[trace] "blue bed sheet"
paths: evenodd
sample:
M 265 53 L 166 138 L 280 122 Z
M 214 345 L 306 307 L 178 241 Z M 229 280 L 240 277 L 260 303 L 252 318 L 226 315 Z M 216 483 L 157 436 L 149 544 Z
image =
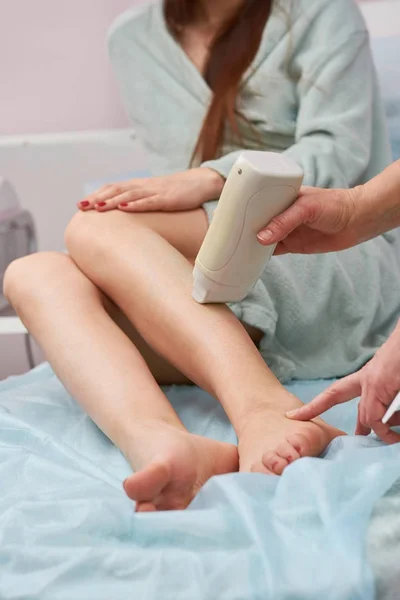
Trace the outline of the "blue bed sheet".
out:
M 44 365 L 24 376 L 0 383 L 0 478 L 2 489 L 0 500 L 0 598 L 4 600 L 89 600 L 125 600 L 130 597 L 145 600 L 320 600 L 367 600 L 374 597 L 374 580 L 365 557 L 365 537 L 371 511 L 375 503 L 400 475 L 400 447 L 386 447 L 372 438 L 344 438 L 333 442 L 322 459 L 302 459 L 289 467 L 281 478 L 252 474 L 233 474 L 211 479 L 186 511 L 163 513 L 135 514 L 133 505 L 124 495 L 120 482 L 131 471 L 124 458 L 68 395 L 49 367 Z M 224 441 L 235 441 L 234 433 L 221 408 L 211 397 L 196 388 L 169 388 L 168 394 L 188 429 Z M 328 421 L 351 432 L 357 407 L 351 403 L 330 411 Z M 290 384 L 289 389 L 306 401 L 326 386 L 328 382 Z

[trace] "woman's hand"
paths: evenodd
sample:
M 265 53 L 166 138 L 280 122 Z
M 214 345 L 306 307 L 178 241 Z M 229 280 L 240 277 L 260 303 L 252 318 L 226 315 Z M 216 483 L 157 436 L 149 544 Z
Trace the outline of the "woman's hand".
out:
M 127 212 L 172 211 L 181 211 L 199 208 L 204 202 L 219 198 L 225 182 L 224 178 L 212 169 L 199 167 L 180 173 L 158 177 L 133 179 L 128 181 L 104 186 L 80 202 L 77 206 L 82 210 L 95 209 L 102 212 L 114 209 L 118 209 Z
M 257 236 L 260 243 L 266 245 L 278 244 L 274 254 L 295 253 L 306 254 L 336 251 L 348 248 L 360 242 L 360 236 L 355 219 L 359 203 L 358 196 L 362 194 L 362 188 L 330 190 L 308 187 L 303 187 L 300 192 L 298 200 L 286 211 L 272 220 Z
M 356 435 L 368 435 L 372 429 L 383 441 L 389 444 L 400 442 L 400 434 L 392 431 L 391 427 L 400 425 L 400 412 L 395 413 L 386 425 L 382 423 L 382 419 L 388 408 L 400 390 L 400 322 L 393 334 L 366 366 L 356 373 L 342 379 L 335 383 L 317 397 L 309 404 L 286 415 L 290 418 L 303 421 L 313 419 L 335 405 L 346 402 L 361 395 L 358 412 Z

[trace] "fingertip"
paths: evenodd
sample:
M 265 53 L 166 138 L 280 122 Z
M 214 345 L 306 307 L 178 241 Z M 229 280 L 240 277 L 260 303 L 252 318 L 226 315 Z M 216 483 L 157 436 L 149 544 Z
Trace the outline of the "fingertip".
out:
M 286 412 L 286 417 L 290 419 L 295 419 L 299 414 L 299 409 L 294 409 L 296 410 L 291 410 Z
M 366 437 L 367 436 L 371 433 L 371 429 L 362 425 L 358 424 L 357 424 L 354 435 L 358 436 L 362 436 Z
M 78 203 L 77 205 L 80 210 L 85 210 L 89 208 L 90 206 L 90 202 L 87 200 L 83 200 L 79 202 Z
M 257 234 L 257 238 L 260 243 L 264 245 L 269 245 L 273 243 L 273 237 L 274 239 L 273 232 L 270 230 L 266 229 L 261 231 Z
M 314 414 L 310 414 L 307 409 L 305 411 L 306 406 L 301 408 L 289 411 L 286 413 L 286 417 L 292 420 L 303 421 L 309 421 L 316 417 L 316 415 Z

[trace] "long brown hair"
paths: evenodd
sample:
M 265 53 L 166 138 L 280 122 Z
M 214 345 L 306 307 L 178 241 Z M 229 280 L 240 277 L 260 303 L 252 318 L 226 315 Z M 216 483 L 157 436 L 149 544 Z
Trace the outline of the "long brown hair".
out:
M 213 92 L 213 97 L 204 121 L 193 155 L 203 161 L 214 159 L 219 155 L 223 142 L 225 124 L 229 123 L 231 130 L 240 139 L 238 119 L 245 119 L 238 111 L 236 102 L 243 75 L 251 64 L 258 50 L 266 23 L 270 14 L 273 0 L 243 0 L 243 4 L 239 8 L 236 13 L 223 24 L 215 37 L 211 47 L 204 77 Z M 202 7 L 202 0 L 164 0 L 164 12 L 167 25 L 171 33 L 178 39 L 183 29 L 195 21 Z

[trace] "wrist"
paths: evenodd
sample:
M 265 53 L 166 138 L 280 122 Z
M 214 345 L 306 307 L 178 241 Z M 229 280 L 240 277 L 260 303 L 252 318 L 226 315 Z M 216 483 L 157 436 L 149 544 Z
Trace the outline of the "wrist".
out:
M 225 182 L 225 178 L 216 171 L 208 167 L 199 167 L 199 171 L 201 171 L 202 175 L 202 180 L 206 183 L 206 187 L 208 199 L 218 199 L 222 192 Z
M 384 232 L 385 230 L 382 226 L 382 221 L 385 211 L 383 204 L 379 200 L 379 194 L 376 186 L 371 186 L 369 181 L 369 183 L 357 186 L 347 191 L 352 203 L 352 214 L 349 223 L 349 228 L 353 229 L 357 238 L 357 243 L 362 243 L 371 239 Z
M 370 237 L 379 235 L 397 227 L 400 225 L 400 160 L 392 164 L 381 173 L 363 186 L 364 190 L 365 217 L 373 231 Z
M 369 212 L 369 204 L 366 193 L 365 186 L 363 185 L 359 185 L 355 187 L 345 190 L 346 196 L 346 200 L 351 208 L 350 207 L 349 227 L 354 227 L 357 231 Z

